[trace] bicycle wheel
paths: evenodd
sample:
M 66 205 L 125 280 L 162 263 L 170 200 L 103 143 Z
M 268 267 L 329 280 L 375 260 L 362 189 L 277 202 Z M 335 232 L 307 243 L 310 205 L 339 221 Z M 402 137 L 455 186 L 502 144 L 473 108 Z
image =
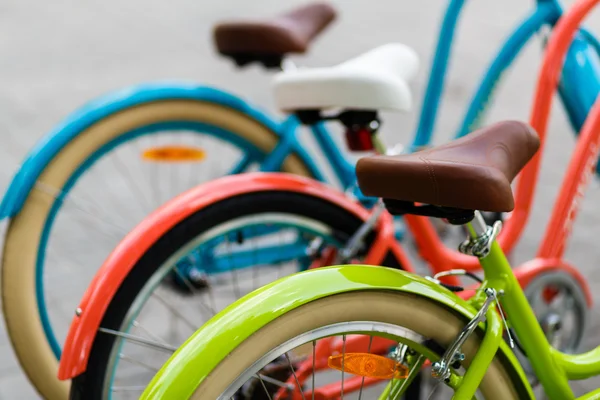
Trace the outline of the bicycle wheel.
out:
M 2 293 L 4 316 L 13 347 L 30 381 L 45 398 L 61 400 L 67 397 L 69 384 L 56 380 L 57 360 L 74 311 L 63 306 L 77 303 L 96 269 L 119 240 L 149 212 L 168 199 L 160 194 L 175 195 L 208 179 L 224 175 L 233 170 L 223 160 L 241 160 L 249 170 L 274 148 L 278 139 L 276 134 L 246 115 L 221 105 L 191 100 L 165 100 L 143 104 L 123 110 L 99 121 L 83 131 L 48 164 L 20 211 L 11 221 L 6 234 L 2 264 Z M 202 147 L 206 155 L 202 163 L 162 163 L 150 162 L 141 156 L 146 150 L 172 144 Z M 309 170 L 297 155 L 290 155 L 283 165 L 283 171 L 309 176 Z
M 308 244 L 318 240 L 325 246 L 340 247 L 363 223 L 357 217 L 339 206 L 301 193 L 270 191 L 242 195 L 227 199 L 197 212 L 181 222 L 166 233 L 141 257 L 110 302 L 91 350 L 86 372 L 73 380 L 72 399 L 138 398 L 152 376 L 178 346 L 209 318 L 236 299 L 273 280 L 306 267 L 313 259 L 306 251 Z M 168 289 L 170 273 L 182 260 L 191 258 L 201 259 L 211 284 L 205 290 L 198 290 L 190 286 L 190 293 L 186 295 Z M 386 262 L 393 265 L 393 259 L 388 257 Z M 154 350 L 148 349 L 149 341 Z
M 422 297 L 410 294 L 372 291 L 362 291 L 330 296 L 305 304 L 278 318 L 253 333 L 204 377 L 191 399 L 224 399 L 251 400 L 275 398 L 287 399 L 296 398 L 318 398 L 370 399 L 377 398 L 395 399 L 402 394 L 404 381 L 410 382 L 411 377 L 422 368 L 426 360 L 435 361 L 440 355 L 443 348 L 451 343 L 466 322 L 454 313 L 440 305 Z M 407 379 L 372 379 L 341 372 L 324 364 L 331 355 L 350 359 L 350 354 L 381 354 L 387 347 L 396 351 L 384 355 L 405 366 Z M 478 397 L 488 399 L 520 399 L 519 386 L 511 381 L 511 371 L 500 357 L 495 357 L 479 387 Z M 480 332 L 471 337 L 462 349 L 466 357 L 461 368 L 456 367 L 455 371 L 465 371 L 478 348 L 482 336 Z M 432 398 L 448 399 L 452 388 L 436 384 L 424 393 Z M 336 387 L 326 384 L 331 380 L 337 383 Z M 274 374 L 274 366 L 280 367 Z

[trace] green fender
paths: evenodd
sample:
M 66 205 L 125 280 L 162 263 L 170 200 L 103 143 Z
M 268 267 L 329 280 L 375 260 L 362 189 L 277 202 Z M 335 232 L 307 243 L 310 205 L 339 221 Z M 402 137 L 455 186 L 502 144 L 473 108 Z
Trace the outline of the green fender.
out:
M 400 270 L 362 265 L 348 265 L 315 269 L 285 277 L 251 293 L 232 304 L 215 316 L 189 338 L 174 354 L 154 377 L 140 399 L 146 400 L 171 399 L 189 399 L 200 384 L 217 365 L 241 343 L 256 331 L 282 315 L 302 305 L 321 298 L 350 291 L 387 290 L 416 294 L 433 300 L 471 319 L 477 311 L 450 291 L 423 278 Z M 523 383 L 527 381 L 519 362 L 506 344 L 502 342 L 498 351 L 504 355 Z M 523 385 L 530 394 L 530 399 L 534 397 L 528 384 Z

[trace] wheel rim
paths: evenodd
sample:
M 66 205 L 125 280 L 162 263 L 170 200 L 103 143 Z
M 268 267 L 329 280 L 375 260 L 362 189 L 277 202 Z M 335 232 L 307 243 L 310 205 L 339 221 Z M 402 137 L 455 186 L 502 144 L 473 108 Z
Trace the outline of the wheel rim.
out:
M 324 245 L 339 247 L 339 236 L 323 223 L 306 218 L 280 213 L 262 213 L 232 220 L 216 226 L 193 239 L 168 258 L 151 277 L 136 297 L 120 327 L 119 332 L 128 333 L 135 328 L 139 334 L 143 335 L 147 338 L 157 340 L 164 337 L 145 327 L 141 327 L 138 318 L 149 300 L 156 292 L 182 258 L 204 246 L 211 248 L 215 243 L 214 239 L 218 239 L 238 229 L 248 230 L 254 227 L 268 226 L 278 228 L 266 232 L 271 235 L 286 233 L 286 229 L 293 229 L 300 240 L 298 249 L 306 250 L 306 242 L 316 237 L 323 239 Z M 252 278 L 256 277 L 255 273 L 260 267 L 261 275 L 265 275 L 254 288 L 233 289 L 234 299 L 265 284 L 265 279 L 272 280 L 304 268 L 304 264 L 300 261 L 296 267 L 283 266 L 284 274 L 277 270 L 277 276 L 273 276 L 270 266 L 259 266 L 246 271 L 235 269 L 230 272 L 235 285 L 243 280 L 238 277 L 237 273 L 252 273 Z M 112 349 L 104 382 L 104 398 L 114 398 L 113 394 L 116 376 L 124 353 L 123 346 L 128 342 L 127 338 L 117 337 Z M 201 308 L 213 312 L 207 315 L 208 319 L 230 301 L 211 300 L 211 304 Z M 147 380 L 144 384 L 131 386 L 131 391 L 137 390 L 142 391 L 152 375 L 148 375 Z M 169 344 L 171 350 L 175 348 L 188 337 L 184 334 L 179 342 Z M 201 325 L 192 323 L 188 335 L 192 333 Z M 221 241 L 217 244 L 228 249 L 232 246 L 228 242 L 224 245 Z M 265 237 L 253 237 L 250 239 L 264 242 Z M 222 283 L 217 280 L 217 285 L 209 287 L 214 290 Z M 155 366 L 153 372 L 157 372 L 162 362 Z M 286 246 L 284 242 L 278 240 L 277 245 Z M 240 245 L 242 251 L 248 245 L 244 243 Z M 210 277 L 218 278 L 218 274 L 209 274 Z M 265 250 L 274 251 L 267 244 Z M 202 295 L 199 291 L 192 295 Z M 169 319 L 161 317 L 160 321 Z M 107 334 L 119 335 L 112 332 Z M 166 346 L 162 350 L 168 350 Z M 121 391 L 127 390 L 121 387 Z M 197 300 L 193 303 L 198 305 Z M 125 361 L 130 362 L 131 358 Z
M 565 353 L 575 353 L 580 346 L 587 324 L 587 302 L 579 285 L 571 276 L 561 272 L 551 272 L 537 276 L 524 290 L 526 296 L 540 323 L 544 328 L 550 317 L 558 316 L 562 325 L 559 330 L 563 337 L 552 346 Z M 518 356 L 524 369 L 529 375 L 533 375 L 534 372 L 529 360 L 519 351 Z
M 217 127 L 201 123 L 172 121 L 174 122 L 154 124 L 137 129 L 120 136 L 101 147 L 83 164 L 71 176 L 54 203 L 46 221 L 41 239 L 37 257 L 36 272 L 36 295 L 39 313 L 46 337 L 58 360 L 60 358 L 61 348 L 51 317 L 48 311 L 47 290 L 45 290 L 44 273 L 47 257 L 48 246 L 58 213 L 62 209 L 64 198 L 69 196 L 72 190 L 80 180 L 97 162 L 122 145 L 141 137 L 158 135 L 166 130 L 175 132 L 179 131 L 190 132 L 195 136 L 208 136 L 232 145 L 255 162 L 260 160 L 262 153 L 250 142 L 234 134 Z
M 374 398 L 378 395 L 386 399 L 400 399 L 414 378 L 423 367 L 426 361 L 435 361 L 439 359 L 439 347 L 426 338 L 407 328 L 387 323 L 370 321 L 355 321 L 324 326 L 295 337 L 276 347 L 255 362 L 231 383 L 218 399 L 253 400 L 259 398 L 243 393 L 244 386 L 248 386 L 248 382 L 255 381 L 254 389 L 273 399 L 293 399 L 329 398 L 334 391 L 335 396 L 330 398 L 352 399 Z M 353 348 L 355 354 L 376 354 L 406 365 L 409 379 L 396 379 L 378 380 L 337 370 L 323 366 L 324 357 L 318 355 L 326 346 L 333 350 L 332 355 L 342 355 L 345 361 L 349 353 L 346 349 Z M 275 383 L 261 372 L 276 360 L 283 358 L 287 362 L 290 376 L 287 380 Z M 446 398 L 449 389 L 435 381 L 427 390 L 427 399 Z M 336 390 L 326 384 L 317 383 L 316 374 L 330 374 L 332 379 L 338 382 L 340 387 Z M 298 358 L 294 350 L 306 345 L 299 353 L 303 353 L 307 358 L 301 362 L 290 361 Z M 312 372 L 306 377 L 307 365 Z M 382 351 L 390 344 L 389 351 Z M 280 395 L 287 392 L 287 396 Z

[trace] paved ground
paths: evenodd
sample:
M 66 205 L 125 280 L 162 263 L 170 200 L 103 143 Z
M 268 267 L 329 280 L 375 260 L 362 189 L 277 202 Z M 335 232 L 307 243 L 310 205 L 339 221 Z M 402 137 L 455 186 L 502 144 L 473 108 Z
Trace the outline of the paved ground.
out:
M 238 16 L 271 14 L 302 2 L 297 0 L 281 1 L 272 0 L 203 2 L 187 0 L 164 1 L 112 0 L 78 2 L 65 0 L 49 2 L 5 0 L 0 5 L 0 165 L 0 188 L 5 187 L 29 147 L 71 111 L 86 101 L 106 92 L 134 83 L 167 78 L 190 79 L 227 89 L 269 109 L 273 109 L 269 86 L 269 75 L 256 68 L 238 72 L 230 63 L 215 56 L 209 39 L 212 25 L 220 19 Z M 421 103 L 426 77 L 439 22 L 446 2 L 437 0 L 403 1 L 379 0 L 369 2 L 336 0 L 341 15 L 339 20 L 315 45 L 308 56 L 298 59 L 299 63 L 314 66 L 332 64 L 386 42 L 401 41 L 414 47 L 422 58 L 423 68 L 413 86 L 417 105 Z M 478 81 L 491 56 L 512 27 L 525 15 L 531 2 L 508 0 L 499 2 L 481 0 L 468 5 L 459 31 L 444 102 L 437 125 L 437 142 L 445 141 L 456 127 Z M 526 232 L 517 249 L 515 261 L 523 262 L 535 254 L 574 143 L 562 110 L 555 107 L 534 212 Z M 568 260 L 580 269 L 588 280 L 598 301 L 600 247 L 597 243 L 600 221 L 597 205 L 600 199 L 598 182 L 593 182 L 587 194 L 567 255 Z M 507 75 L 490 118 L 496 120 L 506 118 L 527 119 L 540 52 L 539 41 L 534 41 L 519 59 L 515 68 Z M 19 371 L 3 331 L 0 335 L 0 399 L 34 399 L 35 395 Z M 390 143 L 408 140 L 414 129 L 417 113 L 402 115 L 385 115 L 384 138 Z M 595 306 L 586 342 L 587 348 L 600 344 L 600 308 Z M 576 392 L 598 387 L 600 380 L 576 384 Z M 590 23 L 593 31 L 600 20 L 596 15 Z M 77 283 L 81 292 L 87 281 Z M 71 305 L 56 304 L 71 311 Z

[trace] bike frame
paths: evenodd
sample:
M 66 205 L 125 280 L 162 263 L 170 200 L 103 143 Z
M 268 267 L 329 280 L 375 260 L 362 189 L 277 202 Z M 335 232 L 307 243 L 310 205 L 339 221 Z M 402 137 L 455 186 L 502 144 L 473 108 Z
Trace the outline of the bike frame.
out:
M 597 51 L 600 47 L 588 32 L 581 29 L 574 39 L 569 50 L 565 49 L 561 57 L 567 56 L 563 67 L 562 63 L 543 65 L 540 74 L 553 90 L 537 91 L 530 123 L 540 136 L 541 142 L 545 141 L 551 101 L 558 82 L 554 77 L 559 75 L 562 67 L 562 77 L 558 90 L 575 132 L 579 132 L 600 89 L 600 58 Z M 553 26 L 562 13 L 560 6 L 556 0 L 539 0 L 535 9 L 519 26 L 507 40 L 492 63 L 472 100 L 456 137 L 460 137 L 477 127 L 503 73 L 508 68 L 526 43 L 544 26 Z M 442 26 L 417 129 L 410 150 L 417 150 L 427 145 L 431 141 L 447 69 L 454 31 L 465 0 L 452 0 L 446 12 Z M 451 269 L 480 270 L 479 264 L 474 260 L 446 247 L 429 219 L 415 216 L 405 216 L 405 223 L 417 241 L 420 255 L 430 266 L 434 273 Z M 523 233 L 531 210 L 538 181 L 541 151 L 520 175 L 515 192 L 515 209 L 507 222 L 499 240 L 504 252 L 510 253 Z M 311 127 L 313 135 L 325 157 L 330 163 L 343 188 L 347 190 L 356 184 L 354 168 L 341 153 L 323 123 Z M 556 208 L 557 215 L 543 242 L 538 256 L 542 259 L 555 259 L 555 267 L 564 267 L 561 250 L 568 239 L 570 231 L 556 228 L 565 221 L 573 221 L 574 211 L 568 215 Z M 280 134 L 282 139 L 277 147 L 261 166 L 262 171 L 276 171 L 289 153 L 300 146 L 297 137 L 298 120 L 291 115 L 281 126 Z M 564 184 L 558 204 L 571 210 L 576 210 L 583 184 L 574 189 L 571 185 Z M 590 178 L 582 172 L 586 165 L 580 152 L 576 152 L 571 159 L 569 180 L 576 183 Z M 367 207 L 374 205 L 376 199 L 364 197 L 357 189 L 354 194 Z M 532 277 L 531 273 L 524 269 L 519 272 L 519 277 L 524 283 Z M 272 259 L 269 255 L 254 254 L 252 259 Z M 446 277 L 445 282 L 457 284 L 458 280 L 452 277 Z M 297 251 L 300 255 L 304 250 L 304 244 L 298 242 Z M 572 268 L 567 266 L 581 283 L 583 279 Z M 586 143 L 594 141 L 586 138 Z M 319 174 L 316 179 L 324 179 Z M 215 272 L 221 270 L 216 266 Z
M 567 355 L 555 349 L 550 345 L 507 259 L 498 242 L 493 242 L 489 255 L 479 260 L 484 272 L 484 281 L 478 293 L 468 301 L 473 305 L 481 307 L 485 298 L 484 289 L 491 288 L 502 294 L 501 301 L 509 323 L 516 333 L 519 340 L 528 355 L 537 377 L 544 388 L 546 395 L 551 399 L 569 399 L 574 397 L 567 381 L 573 379 L 585 379 L 600 374 L 600 346 L 593 350 L 579 355 Z M 488 327 L 481 347 L 468 370 L 481 368 L 484 372 L 493 358 L 503 337 Z M 471 379 L 468 371 L 454 397 L 461 398 L 459 394 L 474 394 L 481 380 Z M 596 129 L 600 127 L 600 102 L 594 109 L 593 123 Z M 600 394 L 600 389 L 580 398 L 587 399 Z M 469 223 L 469 229 L 474 232 L 473 227 Z

